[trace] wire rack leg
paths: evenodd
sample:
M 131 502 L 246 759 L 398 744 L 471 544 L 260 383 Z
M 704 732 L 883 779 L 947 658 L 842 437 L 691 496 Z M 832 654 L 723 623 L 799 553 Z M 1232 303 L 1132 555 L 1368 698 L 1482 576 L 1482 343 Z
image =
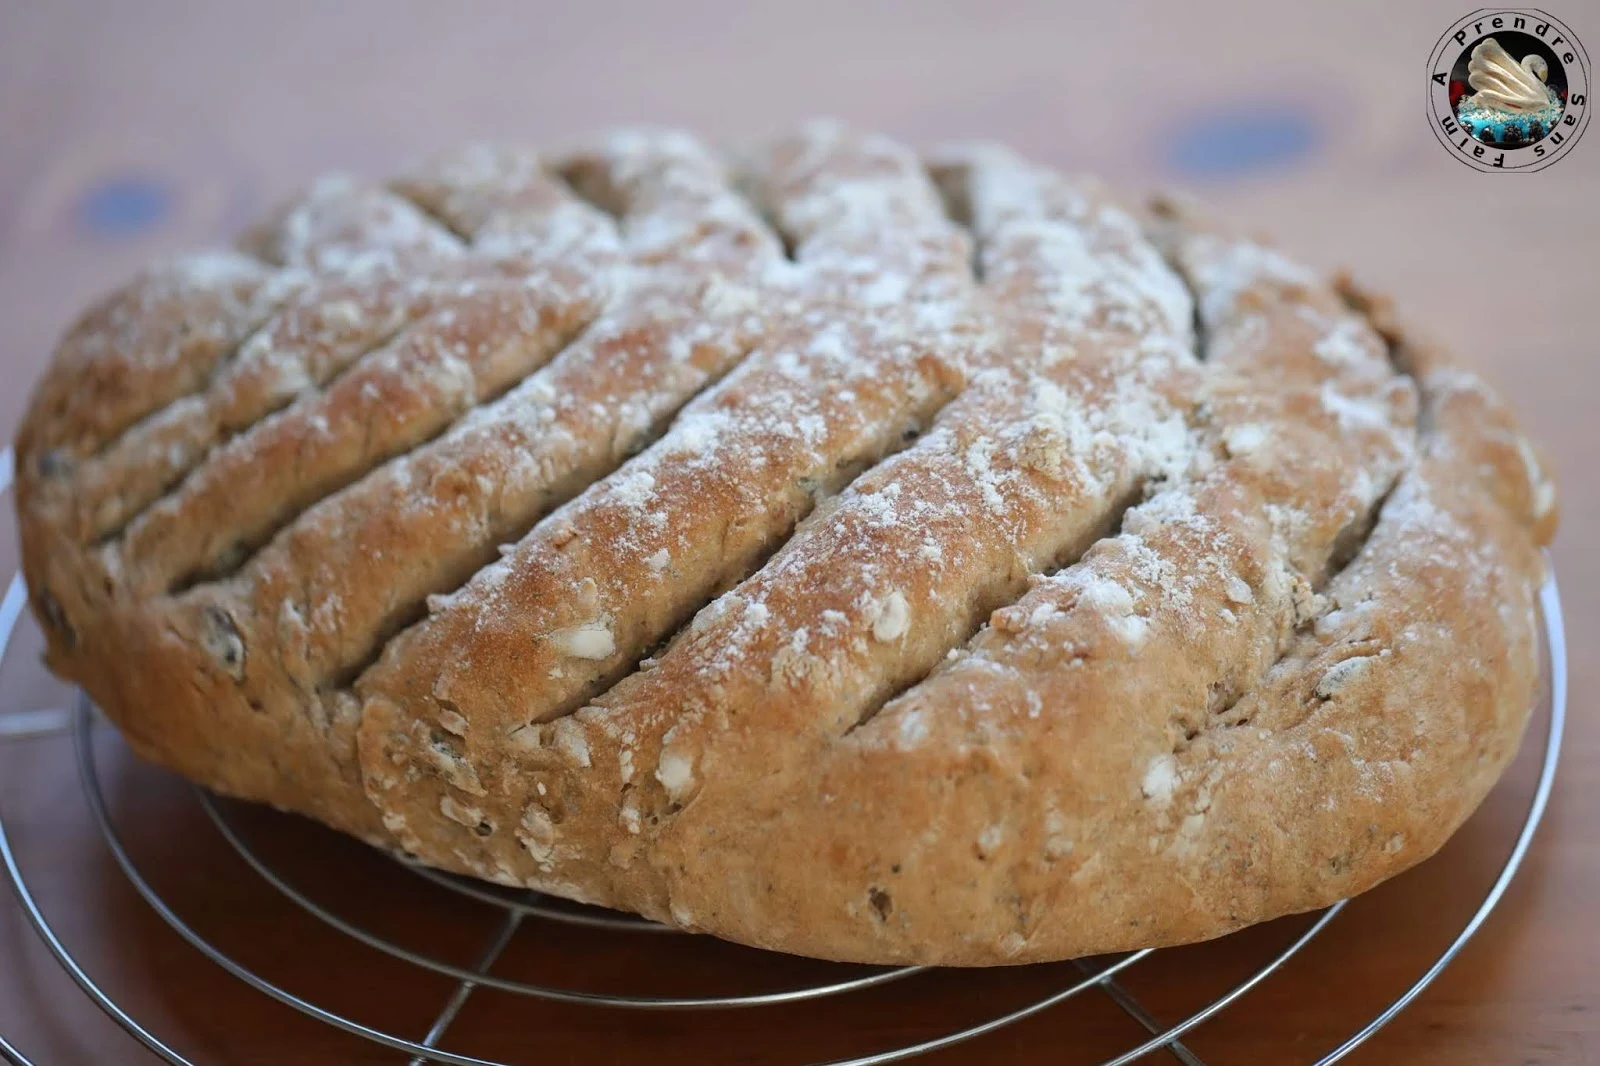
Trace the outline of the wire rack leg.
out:
M 12 1066 L 33 1066 L 32 1062 L 22 1055 L 20 1051 L 0 1034 L 0 1059 Z
M 1099 987 L 1119 1008 L 1151 1034 L 1158 1035 L 1166 1031 L 1160 1024 L 1113 976 L 1098 983 Z M 1174 1038 L 1166 1047 L 1184 1066 L 1205 1066 L 1204 1062 L 1184 1045 L 1181 1040 Z M 1094 975 L 1095 971 L 1081 960 L 1073 960 L 1074 966 L 1087 975 Z
M 0 740 L 22 740 L 64 733 L 71 728 L 70 711 L 63 709 L 32 710 L 0 713 Z
M 91 1000 L 116 1023 L 167 1062 L 183 1066 L 192 1066 L 189 1062 L 143 1027 L 105 992 L 98 986 L 67 949 L 51 926 L 25 881 L 4 826 L 0 821 L 0 864 L 9 880 L 26 920 L 64 970 Z M 85 739 L 91 720 L 85 699 L 85 708 L 78 720 Z
M 422 1042 L 423 1046 L 431 1048 L 436 1047 L 472 992 L 478 986 L 475 982 L 463 980 L 459 983 L 438 1014 Z M 480 955 L 474 967 L 477 972 L 485 973 L 505 950 L 520 924 L 523 915 L 515 911 L 510 911 Z M 419 1055 L 410 1060 L 410 1066 L 424 1066 L 425 1059 Z

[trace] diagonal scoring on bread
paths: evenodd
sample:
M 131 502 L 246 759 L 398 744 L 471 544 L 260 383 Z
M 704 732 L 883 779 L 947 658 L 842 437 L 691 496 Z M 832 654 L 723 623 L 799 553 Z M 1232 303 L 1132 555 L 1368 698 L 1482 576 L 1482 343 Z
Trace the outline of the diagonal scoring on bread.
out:
M 639 829 L 673 813 L 692 790 L 694 756 L 661 749 L 666 735 L 699 716 L 727 723 L 732 708 L 748 706 L 779 717 L 766 725 L 793 751 L 819 742 L 819 734 L 842 732 L 896 689 L 924 673 L 987 614 L 1025 589 L 1029 576 L 1084 550 L 1148 482 L 1181 477 L 1195 458 L 1186 420 L 1198 379 L 1188 350 L 1191 312 L 1184 286 L 1140 236 L 1131 218 L 1057 179 L 1002 156 L 974 168 L 966 193 L 983 245 L 984 278 L 1007 325 L 1006 359 L 981 375 L 914 446 L 874 468 L 815 515 L 761 572 L 710 607 L 661 658 L 578 714 L 519 741 L 503 758 L 472 759 L 471 798 L 446 794 L 439 799 L 445 815 L 475 812 L 491 833 L 453 845 L 477 872 L 541 882 L 551 875 L 590 892 L 634 863 Z M 403 789 L 408 819 L 426 818 L 444 835 L 463 835 L 425 807 L 431 792 L 410 784 Z M 623 753 L 613 766 L 582 764 L 602 747 Z M 478 776 L 477 768 L 521 761 L 522 768 Z M 573 842 L 621 837 L 587 853 Z M 475 720 L 465 715 L 468 753 Z M 512 838 L 492 829 L 510 823 Z M 495 804 L 502 795 L 523 807 Z
M 55 670 L 84 683 L 142 753 L 220 790 L 299 811 L 441 867 L 602 903 L 757 945 L 862 962 L 992 964 L 1194 940 L 1357 892 L 1429 855 L 1474 807 L 1514 751 L 1535 684 L 1534 597 L 1557 503 L 1538 456 L 1484 383 L 1402 329 L 1386 303 L 1170 204 L 1130 214 L 1104 190 L 981 146 L 924 163 L 893 141 L 819 123 L 727 164 L 681 133 L 626 132 L 558 161 L 513 146 L 475 145 L 379 186 L 327 180 L 244 237 L 245 251 L 148 271 L 70 330 L 18 437 L 24 567 Z
M 185 444 L 184 418 L 212 378 L 223 372 L 241 344 L 299 290 L 306 280 L 301 271 L 268 272 L 257 262 L 232 253 L 190 256 L 150 269 L 81 318 L 62 341 L 56 362 L 37 387 L 36 400 L 18 438 L 35 458 L 38 494 L 56 521 L 68 526 L 74 541 L 88 541 L 120 527 L 130 514 L 160 494 L 193 460 Z
M 384 347 L 368 354 L 321 393 L 314 393 L 231 440 L 185 480 L 180 490 L 146 512 L 126 531 L 119 549 L 123 563 L 150 592 L 188 585 L 238 568 L 244 554 L 256 548 L 296 514 L 395 455 L 419 446 L 477 405 L 489 401 L 544 364 L 595 319 L 604 303 L 604 289 L 587 278 L 559 268 L 518 277 L 486 277 L 439 293 L 433 310 Z M 228 516 L 221 524 L 204 520 L 217 512 Z
M 327 693 L 395 630 L 417 617 L 424 597 L 456 586 L 553 505 L 585 487 L 655 433 L 658 423 L 741 358 L 764 325 L 754 287 L 766 265 L 779 258 L 776 240 L 730 196 L 718 165 L 691 141 L 671 134 L 616 136 L 592 156 L 592 166 L 613 171 L 629 202 L 623 218 L 639 230 L 641 256 L 657 265 L 619 269 L 611 306 L 572 346 L 494 402 L 475 408 L 438 438 L 386 464 L 302 514 L 227 582 L 199 585 L 160 608 L 165 621 L 138 652 L 140 685 L 199 650 L 210 662 L 210 670 L 185 682 L 199 699 L 218 700 L 226 711 L 204 738 L 205 758 L 217 758 L 232 730 L 260 731 L 312 763 L 298 770 L 288 762 L 240 765 L 224 789 L 250 794 L 273 790 L 272 780 L 288 778 L 322 817 L 371 836 L 380 832 L 353 784 L 339 785 L 354 749 L 336 696 Z M 527 237 L 499 215 L 485 223 L 482 242 L 495 260 L 526 254 Z M 175 730 L 150 744 L 196 747 L 196 740 Z M 633 251 L 633 235 L 625 233 L 624 252 Z
M 287 297 L 296 278 L 286 278 L 257 260 L 232 251 L 186 255 L 141 271 L 131 282 L 96 303 L 73 324 L 59 345 L 53 365 L 36 386 L 29 419 L 25 422 L 19 440 L 53 472 L 102 451 L 127 429 L 181 397 L 202 387 L 217 365 L 268 317 L 275 305 Z
M 683 809 L 643 848 L 651 873 L 611 878 L 629 904 L 744 940 L 837 957 L 957 962 L 1045 957 L 1191 939 L 1293 908 L 1329 903 L 1413 862 L 1464 817 L 1510 755 L 1530 694 L 1533 552 L 1474 485 L 1475 465 L 1398 473 L 1410 462 L 1408 385 L 1389 381 L 1378 339 L 1300 272 L 1284 279 L 1248 245 L 1232 247 L 1269 275 L 1218 301 L 1244 264 L 1225 254 L 1218 274 L 1194 268 L 1213 346 L 1207 405 L 1220 452 L 1217 465 L 1130 512 L 1120 533 L 1001 612 L 964 652 L 841 742 L 805 750 L 769 742 L 799 727 L 788 722 L 724 729 L 714 713 L 675 721 L 658 752 L 633 750 L 640 780 L 678 783 Z M 1207 728 L 1203 720 L 1220 682 L 1258 678 L 1280 704 L 1337 703 L 1368 667 L 1337 667 L 1350 652 L 1342 628 L 1359 632 L 1372 668 L 1447 681 L 1443 694 L 1385 679 L 1403 698 L 1352 700 L 1378 717 L 1364 731 L 1314 710 L 1307 726 Z M 1296 569 L 1330 557 L 1345 513 L 1376 502 L 1401 475 L 1370 541 L 1317 601 Z M 1460 768 L 1471 777 L 1444 803 L 1408 792 L 1404 811 L 1388 811 L 1372 797 L 1402 789 L 1386 768 L 1396 755 L 1432 766 L 1420 781 Z M 1503 625 L 1524 666 L 1484 685 L 1469 666 L 1441 673 L 1429 659 L 1490 648 Z M 1367 629 L 1350 622 L 1297 636 L 1295 624 L 1318 626 L 1319 603 L 1358 605 L 1377 590 L 1390 615 L 1387 628 Z M 733 764 L 764 782 L 734 816 L 724 768 Z M 1455 499 L 1452 511 L 1418 517 L 1413 491 L 1427 480 Z M 830 872 L 799 883 L 780 874 L 807 855 L 828 855 Z M 1236 397 L 1231 367 L 1254 365 L 1257 387 Z M 1489 535 L 1462 559 L 1460 531 L 1481 524 Z M 1461 736 L 1494 738 L 1493 749 L 1462 757 Z M 597 731 L 581 737 L 591 763 L 605 765 Z M 661 880 L 653 902 L 630 895 L 653 875 Z M 1187 258 L 1203 268 L 1204 240 Z M 867 789 L 892 773 L 897 787 Z M 1271 668 L 1285 642 L 1292 655 Z
M 22 438 L 40 457 L 53 452 L 58 463 L 117 449 L 137 457 L 123 464 L 126 472 L 139 473 L 157 453 L 160 435 L 173 433 L 168 406 L 204 390 L 219 368 L 315 272 L 368 274 L 380 266 L 401 269 L 454 253 L 454 242 L 403 201 L 344 179 L 325 179 L 301 201 L 283 209 L 275 226 L 262 228 L 252 253 L 215 253 L 185 257 L 147 271 L 83 315 L 63 340 L 52 368 L 37 390 L 33 417 L 23 428 Z M 117 520 L 101 520 L 93 536 L 103 535 Z M 276 273 L 270 265 L 290 267 Z
M 819 126 L 773 148 L 758 186 L 796 251 L 798 312 L 790 313 L 735 372 L 688 407 L 659 442 L 566 506 L 394 644 L 361 682 L 365 743 L 385 750 L 364 766 L 377 783 L 409 779 L 430 765 L 474 792 L 485 786 L 459 771 L 470 759 L 458 749 L 564 713 L 625 671 L 709 598 L 758 566 L 823 494 L 838 490 L 858 470 L 915 435 L 962 384 L 985 339 L 960 298 L 971 290 L 965 237 L 950 221 L 914 155 L 890 143 Z M 839 301 L 866 277 L 893 287 L 867 314 Z M 468 661 L 440 663 L 433 649 L 450 646 L 470 631 L 481 650 Z M 403 841 L 411 838 L 403 810 L 386 810 L 386 820 Z M 513 674 L 540 676 L 539 692 L 520 691 Z M 399 797 L 406 806 L 438 806 L 420 791 Z M 430 688 L 417 689 L 418 668 L 436 674 Z M 672 501 L 702 499 L 701 508 L 674 508 Z
M 210 616 L 256 618 L 247 671 L 260 670 L 259 687 L 273 693 L 284 679 L 300 690 L 318 691 L 317 719 L 332 731 L 335 756 L 347 772 L 354 758 L 353 709 L 337 688 L 369 659 L 389 636 L 421 614 L 424 598 L 453 589 L 494 556 L 496 545 L 515 539 L 547 511 L 600 477 L 652 436 L 679 405 L 738 363 L 765 327 L 766 317 L 756 297 L 763 270 L 778 258 L 775 243 L 752 214 L 731 198 L 718 166 L 692 141 L 666 134 L 615 136 L 584 163 L 621 187 L 623 252 L 635 267 L 620 275 L 609 309 L 568 349 L 496 402 L 475 409 L 443 435 L 305 513 L 230 582 L 196 589 L 174 608 L 202 629 Z
M 180 397 L 133 426 L 85 466 L 74 505 L 81 537 L 114 538 L 131 520 L 223 444 L 307 391 L 320 387 L 427 311 L 439 293 L 434 272 L 458 266 L 460 243 L 398 197 L 342 181 L 321 183 L 284 219 L 295 235 L 269 247 L 290 266 L 277 285 L 291 290 L 272 315 L 212 372 L 202 389 Z
M 1478 472 L 1475 480 L 1542 545 L 1553 537 L 1559 516 L 1556 486 L 1538 450 L 1520 431 L 1510 410 L 1479 375 L 1458 364 L 1443 347 L 1409 333 L 1398 319 L 1390 302 L 1343 277 L 1336 279 L 1341 295 L 1354 310 L 1367 316 L 1389 343 L 1397 366 L 1420 384 L 1432 400 L 1422 412 L 1423 423 L 1434 428 L 1427 441 L 1433 450 L 1462 452 L 1451 459 Z
M 765 325 L 756 297 L 760 271 L 775 259 L 775 248 L 752 215 L 729 203 L 720 175 L 697 148 L 665 140 L 618 140 L 592 162 L 639 185 L 636 206 L 625 212 L 624 251 L 651 262 L 626 278 L 605 314 L 572 346 L 500 400 L 471 412 L 439 440 L 406 456 L 300 522 L 251 569 L 260 589 L 269 590 L 281 568 L 292 574 L 338 564 L 333 593 L 354 604 L 368 585 L 386 581 L 399 605 L 420 607 L 423 596 L 450 590 L 554 506 L 600 477 L 656 433 L 661 421 L 741 359 Z M 370 640 L 371 623 L 358 612 L 330 620 L 313 643 L 333 642 L 332 653 L 310 664 L 309 684 L 348 670 L 370 652 L 370 643 L 340 652 L 353 639 Z M 371 556 L 370 547 L 415 545 L 389 561 Z M 637 228 L 651 226 L 643 246 L 635 243 Z M 675 246 L 658 241 L 662 230 L 674 233 Z
M 186 479 L 180 488 L 138 517 L 115 549 L 139 586 L 154 592 L 235 567 L 242 553 L 255 548 L 296 513 L 384 461 L 436 435 L 458 416 L 498 395 L 549 360 L 601 312 L 615 258 L 615 242 L 608 219 L 582 205 L 556 182 L 537 173 L 502 175 L 508 203 L 521 228 L 496 234 L 496 256 L 451 283 L 439 278 L 424 297 L 429 310 L 386 345 L 363 356 L 323 391 L 311 393 L 232 439 Z M 517 232 L 522 235 L 514 250 L 506 241 Z M 227 521 L 209 523 L 205 517 L 221 513 Z
M 892 904 L 857 910 L 888 942 L 904 938 L 920 924 L 943 879 L 961 878 L 977 892 L 1021 902 L 962 932 L 968 943 L 955 950 L 1021 957 L 1055 951 L 1083 934 L 1071 917 L 1091 904 L 1097 916 L 1093 936 L 1144 943 L 1172 935 L 1145 913 L 1107 902 L 1124 887 L 1101 873 L 1184 864 L 1210 809 L 1204 796 L 1181 814 L 1166 803 L 1183 753 L 1232 693 L 1250 687 L 1316 609 L 1316 591 L 1347 528 L 1360 528 L 1410 458 L 1413 401 L 1410 383 L 1392 378 L 1381 339 L 1304 270 L 1252 244 L 1185 226 L 1171 240 L 1175 261 L 1194 286 L 1210 346 L 1202 399 L 1210 454 L 1187 481 L 1165 488 L 1126 515 L 1121 533 L 1096 545 L 1080 562 L 1040 581 L 926 682 L 896 701 L 808 772 L 824 791 L 887 760 L 945 759 L 930 788 L 909 788 L 880 815 L 933 820 L 969 845 L 940 852 L 910 844 L 866 876 Z M 1103 843 L 1111 836 L 1134 853 L 1107 864 Z M 1021 747 L 1016 739 L 1030 728 L 1045 742 Z M 1182 922 L 1182 912 L 1163 914 L 1155 921 Z M 1099 914 L 1121 917 L 1125 934 Z
M 339 608 L 322 619 L 312 616 L 317 603 L 295 597 L 303 621 L 279 633 L 283 640 L 266 661 L 284 663 L 298 685 L 319 686 L 341 681 L 374 654 L 380 642 L 420 612 L 425 597 L 451 591 L 553 508 L 603 476 L 659 432 L 678 407 L 738 363 L 766 327 L 767 315 L 757 296 L 762 272 L 777 258 L 776 248 L 755 217 L 730 201 L 720 173 L 696 146 L 654 138 L 615 141 L 594 162 L 639 185 L 639 205 L 625 214 L 624 252 L 647 259 L 624 277 L 607 311 L 568 349 L 494 403 L 479 407 L 442 435 L 304 515 L 242 573 L 238 591 L 254 613 L 272 613 L 308 574 Z
M 408 782 L 398 811 L 427 853 L 449 845 L 479 874 L 542 884 L 549 877 L 610 899 L 607 881 L 647 877 L 649 837 L 693 797 L 699 768 L 692 743 L 679 747 L 671 737 L 700 723 L 729 732 L 756 721 L 792 753 L 816 749 L 933 667 L 991 611 L 1015 598 L 1038 571 L 1075 556 L 1106 532 L 1147 483 L 1182 476 L 1194 458 L 1187 418 L 1196 381 L 1187 293 L 1127 215 L 1052 177 L 1003 156 L 973 169 L 970 193 L 984 268 L 1005 333 L 999 356 L 912 447 L 880 463 L 823 506 L 761 571 L 716 602 L 660 657 L 568 720 L 515 734 L 499 759 L 481 757 L 470 745 L 484 722 L 464 698 L 451 705 L 464 716 L 464 751 L 476 776 L 470 798 L 444 790 L 431 812 L 432 790 Z M 474 813 L 491 831 L 465 841 L 451 814 Z

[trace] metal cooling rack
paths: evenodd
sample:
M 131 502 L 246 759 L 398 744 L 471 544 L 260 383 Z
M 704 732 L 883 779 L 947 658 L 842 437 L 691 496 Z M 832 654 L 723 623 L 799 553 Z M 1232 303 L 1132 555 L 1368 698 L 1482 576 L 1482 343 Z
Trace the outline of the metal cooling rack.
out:
M 409 964 L 457 981 L 420 1041 L 376 1029 L 300 997 L 235 960 L 192 928 L 154 888 L 124 845 L 104 795 L 92 743 L 98 716 L 82 692 L 73 710 L 0 715 L 0 739 L 71 730 L 81 783 L 90 813 L 118 867 L 154 912 L 203 956 L 260 993 L 327 1025 L 412 1057 L 411 1063 L 437 1062 L 462 1066 L 509 1066 L 446 1050 L 440 1042 L 475 988 L 486 987 L 543 1000 L 627 1010 L 711 1011 L 761 1007 L 838 996 L 913 976 L 919 967 L 880 970 L 861 977 L 740 996 L 667 997 L 608 994 L 534 984 L 495 976 L 490 969 L 515 937 L 542 923 L 564 923 L 638 935 L 673 933 L 666 927 L 634 917 L 583 908 L 538 893 L 510 891 L 396 860 L 411 872 L 470 900 L 499 908 L 501 919 L 471 968 L 464 968 L 388 940 L 329 911 L 289 882 L 249 842 L 214 797 L 198 788 L 194 796 L 223 838 L 263 880 L 334 931 Z M 1162 1027 L 1116 978 L 1154 953 L 1149 949 L 1106 960 L 1075 963 L 1081 977 L 1069 985 L 1017 1009 L 931 1039 L 817 1066 L 881 1066 L 981 1037 L 1085 993 L 1104 994 L 1151 1036 L 1103 1065 L 1120 1066 L 1162 1049 L 1187 1066 L 1205 1066 L 1181 1038 L 1230 1006 L 1267 978 L 1329 925 L 1346 905 L 1342 901 L 1312 917 L 1308 926 L 1242 982 L 1176 1024 Z M 1460 951 L 1497 905 L 1524 858 L 1551 794 L 1565 723 L 1567 679 L 1564 627 L 1554 577 L 1541 591 L 1549 714 L 1543 760 L 1528 812 L 1504 864 L 1478 908 L 1441 953 L 1396 1000 L 1315 1062 L 1323 1066 L 1344 1058 L 1413 1001 Z M 23 913 L 51 953 L 88 998 L 147 1049 L 174 1066 L 195 1065 L 137 1020 L 97 983 L 62 943 L 33 895 L 0 818 L 0 860 Z M 20 574 L 13 577 L 0 604 L 0 659 L 21 616 L 26 594 Z M 19 1066 L 35 1065 L 0 1034 L 0 1058 Z M 12 470 L 10 449 L 0 454 L 0 494 L 9 487 Z

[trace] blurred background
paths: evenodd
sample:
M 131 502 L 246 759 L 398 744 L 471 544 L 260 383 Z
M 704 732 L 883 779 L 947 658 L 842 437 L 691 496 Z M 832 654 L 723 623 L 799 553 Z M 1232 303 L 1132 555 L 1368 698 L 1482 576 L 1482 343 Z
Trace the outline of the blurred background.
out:
M 84 304 L 155 255 L 224 241 L 259 213 L 329 168 L 382 177 L 421 155 L 473 139 L 508 138 L 559 148 L 616 123 L 679 124 L 718 140 L 760 135 L 815 115 L 836 116 L 927 148 L 949 139 L 994 138 L 1066 169 L 1094 171 L 1130 189 L 1186 188 L 1322 268 L 1349 268 L 1497 382 L 1551 456 L 1562 485 L 1565 525 L 1555 553 L 1575 649 L 1573 725 L 1551 816 L 1504 907 L 1445 978 L 1358 1062 L 1600 1063 L 1600 925 L 1593 908 L 1600 895 L 1600 729 L 1591 704 L 1600 673 L 1588 651 L 1600 636 L 1600 561 L 1587 550 L 1600 532 L 1594 405 L 1600 378 L 1600 133 L 1537 175 L 1482 175 L 1451 158 L 1426 128 L 1425 60 L 1437 37 L 1468 4 L 1377 0 L 1313 6 L 1254 0 L 1107 3 L 808 0 L 789 3 L 589 0 L 579 3 L 275 2 L 0 0 L 0 432 L 9 438 L 58 334 Z M 1313 953 L 1253 1017 L 1219 1029 L 1216 1061 L 1304 1061 L 1357 1026 L 1476 903 L 1521 816 L 1531 772 L 1525 762 L 1441 860 L 1362 901 L 1366 925 Z M 134 990 L 164 980 L 185 958 L 155 931 L 118 942 L 146 920 L 107 871 L 70 780 L 70 745 L 58 736 L 0 749 L 0 810 L 99 963 Z M 48 1062 L 126 1061 L 133 1053 L 55 971 L 7 903 L 0 901 L 0 1032 L 20 1034 Z M 224 1061 L 264 1061 L 215 1018 L 159 997 L 146 1006 Z M 67 698 L 33 663 L 26 640 L 0 670 L 0 710 L 41 708 Z M 1037 1023 L 956 1061 L 1040 1061 L 1065 1038 L 1061 1023 Z M 156 821 L 186 801 L 169 780 L 126 767 Z M 1551 9 L 1600 55 L 1600 4 L 1566 0 Z M 301 1050 L 266 1012 L 275 1061 L 333 1061 Z M 195 963 L 184 987 L 210 991 L 225 979 Z M 0 566 L 9 574 L 15 536 L 0 522 Z

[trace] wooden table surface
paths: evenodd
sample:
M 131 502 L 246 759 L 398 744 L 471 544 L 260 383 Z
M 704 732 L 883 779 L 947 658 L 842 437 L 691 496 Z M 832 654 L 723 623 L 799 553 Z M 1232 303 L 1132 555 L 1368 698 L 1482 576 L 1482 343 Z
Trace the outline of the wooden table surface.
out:
M 1600 1063 L 1600 723 L 1591 694 L 1600 688 L 1600 561 L 1584 548 L 1600 537 L 1595 399 L 1600 380 L 1600 133 L 1537 176 L 1479 175 L 1449 158 L 1424 127 L 1423 66 L 1431 43 L 1466 4 L 1366 2 L 1309 9 L 1263 0 L 1220 4 L 788 3 L 191 3 L 0 2 L 0 426 L 8 437 L 58 332 L 81 304 L 155 254 L 220 241 L 269 203 L 328 167 L 381 174 L 421 153 L 484 136 L 563 145 L 600 126 L 644 120 L 685 125 L 719 137 L 755 133 L 819 112 L 881 128 L 919 145 L 982 135 L 1134 185 L 1188 186 L 1322 266 L 1350 266 L 1489 372 L 1549 449 L 1562 481 L 1565 525 L 1555 551 L 1574 659 L 1567 749 L 1546 823 L 1501 907 L 1440 981 L 1351 1061 L 1449 1064 Z M 95 832 L 75 778 L 69 738 L 0 741 L 0 810 L 43 906 L 90 971 L 164 1037 L 201 1063 L 403 1062 L 270 1003 L 194 955 L 133 894 Z M 457 1024 L 454 1049 L 533 1063 L 796 1062 L 867 1051 L 931 1034 L 1071 979 L 1068 967 L 925 976 L 824 1005 L 704 1015 L 614 1013 L 475 994 Z M 1208 1063 L 1301 1063 L 1332 1047 L 1411 981 L 1477 905 L 1522 819 L 1538 754 L 1531 739 L 1514 771 L 1438 858 L 1358 900 L 1286 968 L 1187 1041 Z M 371 1024 L 419 1037 L 451 987 L 342 942 L 254 878 L 209 825 L 185 785 L 131 760 L 106 730 L 97 739 L 108 800 L 135 858 L 199 930 L 279 982 Z M 491 909 L 466 906 L 365 850 L 291 819 L 243 810 L 253 840 L 321 900 L 382 933 L 467 964 L 495 926 Z M 831 969 L 692 938 L 540 930 L 520 935 L 495 973 L 586 987 L 658 993 L 771 988 Z M 0 1029 L 41 1064 L 151 1062 L 71 986 L 10 903 L 0 897 Z M 1091 1063 L 1135 1042 L 1138 1031 L 1104 996 L 1089 996 L 927 1062 Z M 1127 988 L 1168 1023 L 1227 987 L 1305 924 L 1301 918 L 1159 957 L 1129 972 Z M 30 623 L 0 670 L 0 712 L 65 706 L 70 694 L 40 671 Z M 1600 56 L 1600 7 L 1566 0 L 1557 11 Z M 9 573 L 16 542 L 4 522 L 0 564 Z

